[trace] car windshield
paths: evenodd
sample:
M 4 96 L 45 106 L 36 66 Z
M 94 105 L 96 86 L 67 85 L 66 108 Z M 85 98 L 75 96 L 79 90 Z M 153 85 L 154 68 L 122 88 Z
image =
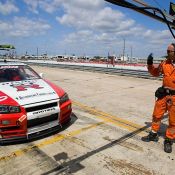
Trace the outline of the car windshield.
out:
M 16 66 L 10 65 L 2 65 L 4 66 L 0 66 L 0 83 L 3 82 L 16 81 L 29 80 L 33 79 L 37 79 L 41 78 L 33 69 L 26 65 L 16 65 L 18 66 L 14 65 Z

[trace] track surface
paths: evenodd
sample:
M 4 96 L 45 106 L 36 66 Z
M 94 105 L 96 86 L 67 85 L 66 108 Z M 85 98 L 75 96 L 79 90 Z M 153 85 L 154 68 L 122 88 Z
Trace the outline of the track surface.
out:
M 73 114 L 70 124 L 51 136 L 31 142 L 11 145 L 1 146 L 0 153 L 0 174 L 27 175 L 65 174 L 88 175 L 96 174 L 99 175 L 107 175 L 125 174 L 129 175 L 136 174 L 142 175 L 159 174 L 175 175 L 175 171 L 174 167 L 175 161 L 175 143 L 171 154 L 164 153 L 163 148 L 163 142 L 164 132 L 167 125 L 167 120 L 166 115 L 163 120 L 158 143 L 145 143 L 141 141 L 141 137 L 147 134 L 149 129 L 154 102 L 154 92 L 157 87 L 161 85 L 161 81 L 111 75 L 78 71 L 65 70 L 61 69 L 32 66 L 38 73 L 43 72 L 46 78 L 59 85 L 65 89 L 68 93 L 73 102 Z

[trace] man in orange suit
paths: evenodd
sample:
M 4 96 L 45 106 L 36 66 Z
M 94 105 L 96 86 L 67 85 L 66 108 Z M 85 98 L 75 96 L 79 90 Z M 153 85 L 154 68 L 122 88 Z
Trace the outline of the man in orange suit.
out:
M 167 58 L 157 66 L 153 64 L 153 58 L 152 54 L 149 55 L 147 59 L 147 63 L 148 71 L 154 76 L 164 75 L 163 76 L 163 82 L 162 87 L 158 88 L 155 93 L 156 99 L 156 100 L 152 117 L 152 124 L 150 133 L 146 136 L 141 138 L 143 141 L 150 142 L 148 141 L 153 141 L 157 142 L 158 140 L 158 132 L 160 128 L 161 120 L 164 115 L 164 113 L 168 111 L 169 123 L 168 127 L 167 127 L 165 136 L 164 145 L 164 151 L 168 153 L 172 153 L 172 147 L 173 141 L 175 138 L 175 44 L 173 43 L 168 46 L 167 51 Z

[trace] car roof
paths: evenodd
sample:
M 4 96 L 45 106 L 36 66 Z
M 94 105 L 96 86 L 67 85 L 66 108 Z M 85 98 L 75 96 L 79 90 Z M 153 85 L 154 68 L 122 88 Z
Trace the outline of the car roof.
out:
M 3 61 L 0 61 L 0 66 L 22 66 L 26 65 L 26 64 L 19 62 Z

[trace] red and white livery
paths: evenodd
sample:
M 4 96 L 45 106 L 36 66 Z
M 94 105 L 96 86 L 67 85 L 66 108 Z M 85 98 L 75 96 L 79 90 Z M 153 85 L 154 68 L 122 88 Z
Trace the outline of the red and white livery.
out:
M 72 112 L 71 101 L 68 96 L 66 92 L 61 88 L 49 81 L 44 79 L 37 74 L 32 68 L 25 64 L 21 63 L 4 62 L 0 62 L 0 143 L 9 142 L 17 140 L 29 139 L 44 135 L 54 131 L 61 127 L 58 127 L 70 121 L 71 113 Z

